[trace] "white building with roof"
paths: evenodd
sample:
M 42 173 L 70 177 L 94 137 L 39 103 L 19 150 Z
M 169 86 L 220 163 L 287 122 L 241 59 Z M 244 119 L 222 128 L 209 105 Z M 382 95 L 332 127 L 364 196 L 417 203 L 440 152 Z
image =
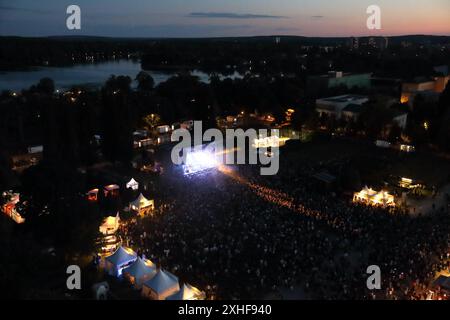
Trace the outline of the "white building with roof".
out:
M 336 96 L 332 97 L 317 99 L 316 102 L 316 110 L 320 116 L 328 115 L 326 116 L 333 116 L 337 119 L 341 119 L 343 109 L 350 105 L 361 105 L 369 101 L 369 99 L 367 96 L 348 94 L 346 95 Z

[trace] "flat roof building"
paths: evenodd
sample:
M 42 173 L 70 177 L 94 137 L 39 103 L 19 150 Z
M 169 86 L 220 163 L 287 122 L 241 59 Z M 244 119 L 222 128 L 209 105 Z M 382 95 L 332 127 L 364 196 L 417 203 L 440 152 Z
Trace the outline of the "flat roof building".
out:
M 361 95 L 348 94 L 344 95 L 319 99 L 316 100 L 316 109 L 320 116 L 327 115 L 336 117 L 336 119 L 340 119 L 343 111 L 347 106 L 352 105 L 361 105 L 369 101 L 369 97 Z
M 351 89 L 355 87 L 363 88 L 368 89 L 371 87 L 371 81 L 372 73 L 345 73 L 341 71 L 331 71 L 327 74 L 321 75 L 311 76 L 307 78 L 307 88 L 309 93 L 315 94 L 327 89 L 340 87 L 344 87 L 347 89 Z

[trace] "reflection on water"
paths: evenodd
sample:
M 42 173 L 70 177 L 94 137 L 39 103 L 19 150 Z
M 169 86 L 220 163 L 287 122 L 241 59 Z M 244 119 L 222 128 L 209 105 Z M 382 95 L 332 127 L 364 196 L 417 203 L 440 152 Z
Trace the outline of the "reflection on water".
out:
M 41 78 L 48 77 L 54 80 L 57 89 L 67 89 L 74 85 L 80 84 L 97 87 L 101 85 L 107 80 L 110 75 L 123 75 L 130 76 L 133 80 L 142 69 L 140 63 L 132 60 L 117 60 L 94 64 L 84 64 L 67 67 L 37 67 L 29 70 L 23 71 L 0 72 L 0 90 L 9 90 L 18 91 L 29 88 L 32 85 L 37 83 Z M 155 85 L 165 81 L 176 73 L 172 71 L 168 72 L 151 70 L 147 72 L 155 79 Z M 199 77 L 202 82 L 209 82 L 209 75 L 198 70 L 191 73 Z M 236 74 L 231 77 L 240 77 Z M 133 86 L 136 86 L 136 82 L 133 82 Z

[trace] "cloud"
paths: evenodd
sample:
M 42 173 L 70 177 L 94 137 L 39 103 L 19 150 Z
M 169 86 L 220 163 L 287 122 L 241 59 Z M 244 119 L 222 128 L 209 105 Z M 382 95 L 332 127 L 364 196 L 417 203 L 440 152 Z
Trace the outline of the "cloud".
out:
M 321 19 L 325 17 L 321 15 L 314 15 L 312 16 L 311 17 L 311 18 L 316 19 Z
M 274 30 L 274 31 L 279 32 L 297 32 L 301 30 L 301 28 L 291 27 L 279 27 L 275 29 Z
M 40 13 L 49 13 L 49 11 L 45 11 L 36 9 L 23 8 L 7 6 L 0 6 L 0 11 L 10 11 L 23 12 Z
M 134 25 L 89 24 L 85 24 L 79 34 L 99 36 L 124 37 L 140 37 L 144 38 L 161 37 L 175 38 L 180 37 L 184 38 L 201 37 L 214 37 L 233 36 L 247 32 L 252 27 L 247 24 L 223 25 L 180 24 Z M 60 34 L 73 34 L 72 32 L 61 29 Z
M 188 17 L 203 18 L 217 18 L 238 19 L 280 19 L 287 18 L 289 17 L 283 16 L 274 15 L 252 14 L 240 14 L 236 13 L 218 12 L 193 12 L 188 15 Z

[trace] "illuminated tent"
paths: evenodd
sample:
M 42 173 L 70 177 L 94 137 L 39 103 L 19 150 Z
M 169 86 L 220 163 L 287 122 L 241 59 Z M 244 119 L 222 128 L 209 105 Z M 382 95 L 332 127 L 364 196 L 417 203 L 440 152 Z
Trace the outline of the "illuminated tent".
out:
M 140 214 L 144 214 L 148 212 L 149 211 L 153 210 L 154 206 L 154 202 L 153 200 L 149 200 L 143 196 L 142 192 L 138 198 L 130 203 L 130 209 L 139 212 Z
M 107 216 L 109 217 L 105 218 L 102 224 L 99 228 L 100 233 L 102 233 L 104 235 L 110 235 L 115 233 L 118 229 L 120 220 L 119 213 L 117 213 L 117 215 L 115 217 L 111 216 Z
M 7 199 L 7 202 L 1 206 L 1 211 L 7 215 L 13 220 L 17 223 L 20 224 L 25 222 L 25 220 L 20 214 L 17 210 L 16 206 L 20 201 L 20 193 L 5 192 L 2 194 L 3 198 Z
M 137 190 L 139 189 L 139 184 L 134 178 L 130 178 L 132 179 L 126 184 L 126 188 L 128 189 Z
M 109 275 L 120 277 L 122 273 L 122 270 L 136 260 L 137 254 L 131 249 L 120 246 L 113 254 L 105 258 L 105 264 L 106 262 L 105 268 Z
M 157 273 L 155 265 L 151 261 L 147 259 L 143 259 L 140 257 L 138 257 L 135 262 L 124 269 L 123 272 L 124 277 L 128 279 L 134 285 L 136 289 L 141 289 L 143 282 L 144 282 L 150 279 Z
M 394 206 L 395 204 L 394 200 L 394 196 L 390 195 L 388 192 L 383 190 L 379 192 L 373 189 L 366 186 L 359 192 L 354 193 L 353 200 L 355 202 L 360 202 L 372 205 Z
M 117 250 L 118 247 L 121 243 L 120 239 L 117 236 L 113 235 L 108 235 L 106 236 L 105 236 L 97 242 L 101 247 L 101 254 L 106 255 L 110 254 Z
M 163 300 L 172 295 L 180 290 L 178 279 L 175 275 L 161 269 L 157 273 L 154 277 L 148 280 L 143 283 L 141 292 L 142 296 L 154 300 Z
M 119 186 L 115 184 L 111 184 L 104 187 L 104 191 L 105 197 L 110 196 L 116 196 L 120 193 L 119 192 L 120 187 Z
M 188 284 L 184 284 L 180 290 L 176 293 L 172 295 L 167 297 L 166 300 L 204 300 L 205 298 L 205 293 L 194 287 Z
M 87 197 L 90 202 L 91 201 L 97 201 L 98 199 L 98 195 L 99 189 L 95 188 L 96 189 L 93 189 L 89 191 L 88 190 Z

